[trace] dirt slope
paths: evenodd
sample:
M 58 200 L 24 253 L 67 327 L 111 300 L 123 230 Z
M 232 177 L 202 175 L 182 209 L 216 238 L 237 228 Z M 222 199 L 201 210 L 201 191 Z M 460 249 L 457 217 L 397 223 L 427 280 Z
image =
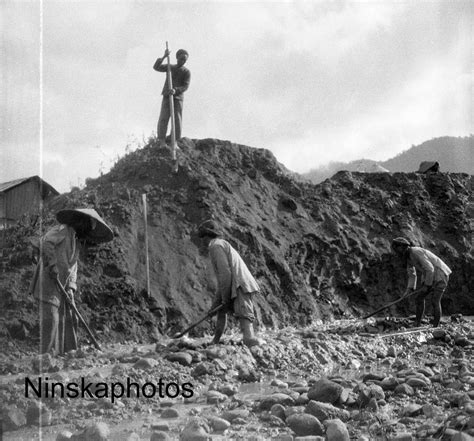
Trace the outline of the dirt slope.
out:
M 472 177 L 465 174 L 441 174 L 433 175 L 341 172 L 317 186 L 301 180 L 278 163 L 271 152 L 213 139 L 185 140 L 180 144 L 180 167 L 175 175 L 169 151 L 157 147 L 154 141 L 121 159 L 109 173 L 97 179 L 88 179 L 86 189 L 59 196 L 45 214 L 42 227 L 47 228 L 54 223 L 53 213 L 64 207 L 94 207 L 114 228 L 116 235 L 114 241 L 87 253 L 80 271 L 81 308 L 94 329 L 114 339 L 135 338 L 145 339 L 164 331 L 178 328 L 202 315 L 210 305 L 213 280 L 207 261 L 199 251 L 195 228 L 202 221 L 212 216 L 222 225 L 228 239 L 239 251 L 260 283 L 263 292 L 257 299 L 260 324 L 276 327 L 284 323 L 309 324 L 315 320 L 357 315 L 392 300 L 405 286 L 405 272 L 390 255 L 389 246 L 392 237 L 404 234 L 441 256 L 454 271 L 445 301 L 445 312 L 474 313 L 471 297 L 474 284 L 472 233 L 468 208 Z M 12 335 L 22 338 L 37 331 L 34 301 L 25 294 L 33 267 L 28 255 L 27 238 L 38 233 L 39 227 L 27 219 L 10 235 L 10 248 L 4 250 L 4 270 L 0 283 L 3 314 Z M 147 193 L 151 272 L 151 288 L 156 304 L 146 299 L 144 232 L 141 198 L 142 193 Z

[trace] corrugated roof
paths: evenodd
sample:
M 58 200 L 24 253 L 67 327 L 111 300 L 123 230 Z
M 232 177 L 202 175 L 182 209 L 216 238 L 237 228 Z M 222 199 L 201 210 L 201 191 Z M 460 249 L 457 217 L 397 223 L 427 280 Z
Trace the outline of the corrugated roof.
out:
M 44 186 L 48 187 L 53 193 L 58 194 L 60 193 L 53 187 L 38 176 L 30 176 L 32 177 L 23 178 L 15 180 L 2 183 L 0 183 L 0 192 L 4 192 L 13 188 L 21 184 L 34 179 L 36 180 Z

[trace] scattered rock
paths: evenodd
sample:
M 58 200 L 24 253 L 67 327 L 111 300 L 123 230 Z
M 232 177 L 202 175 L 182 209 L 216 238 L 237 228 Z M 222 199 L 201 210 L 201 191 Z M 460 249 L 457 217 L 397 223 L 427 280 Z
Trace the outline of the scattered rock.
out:
M 213 416 L 208 418 L 209 424 L 213 431 L 218 432 L 223 432 L 230 427 L 230 422 L 225 419 Z
M 166 432 L 169 431 L 169 425 L 165 423 L 155 423 L 157 424 L 152 424 L 151 428 L 156 431 L 162 431 Z
M 193 356 L 190 353 L 186 352 L 176 352 L 168 354 L 167 353 L 166 359 L 172 362 L 176 362 L 184 366 L 188 366 L 192 364 L 193 360 Z
M 283 393 L 276 393 L 269 396 L 263 398 L 260 402 L 259 408 L 262 410 L 270 410 L 274 404 L 279 404 L 283 405 L 290 406 L 294 404 L 294 399 L 288 395 Z
M 217 391 L 208 391 L 206 395 L 207 395 L 206 402 L 209 404 L 217 404 L 225 401 L 228 400 L 228 396 Z
M 287 425 L 299 436 L 317 435 L 324 435 L 324 427 L 318 419 L 312 415 L 303 413 L 301 414 L 294 414 L 288 417 L 286 421 Z
M 81 433 L 73 435 L 73 441 L 105 441 L 109 440 L 110 430 L 107 424 L 103 422 L 99 422 L 90 425 L 85 428 Z
M 414 395 L 414 388 L 409 385 L 405 383 L 403 383 L 395 387 L 394 391 L 396 395 L 406 395 L 410 396 Z
M 390 437 L 389 436 L 389 441 L 413 441 L 414 438 L 413 437 L 410 433 L 399 433 L 395 435 Z
M 390 357 L 397 357 L 398 353 L 396 347 L 394 346 L 389 346 L 387 350 L 387 356 Z
M 250 368 L 246 366 L 239 366 L 238 369 L 238 380 L 242 382 L 250 382 L 248 383 L 257 382 L 261 380 L 262 374 L 256 370 L 252 368 Z
M 308 392 L 308 398 L 311 400 L 333 404 L 338 401 L 342 392 L 343 388 L 342 386 L 332 381 L 325 379 L 321 379 L 314 384 Z
M 152 358 L 140 358 L 133 366 L 134 369 L 148 370 L 152 369 L 158 365 L 158 361 L 156 359 Z
M 284 382 L 281 380 L 277 379 L 273 379 L 270 384 L 272 385 L 270 386 L 275 386 L 279 388 L 285 389 L 288 388 L 288 383 Z
M 26 425 L 27 419 L 24 412 L 19 409 L 15 408 L 9 408 L 2 411 L 2 422 L 4 431 L 10 431 L 17 430 L 22 427 Z
M 215 368 L 213 364 L 209 362 L 202 362 L 195 366 L 195 367 L 191 373 L 192 376 L 197 378 L 206 375 L 211 375 L 215 372 Z
M 230 397 L 236 395 L 234 394 L 238 393 L 238 387 L 234 385 L 228 384 L 226 385 L 220 386 L 217 390 L 221 393 L 226 395 Z
M 305 413 L 313 415 L 321 421 L 324 421 L 330 419 L 340 419 L 346 421 L 350 418 L 350 414 L 347 410 L 340 409 L 328 403 L 318 402 L 311 399 L 305 409 Z
M 446 331 L 443 329 L 437 328 L 432 331 L 432 334 L 435 339 L 442 340 L 446 337 Z
M 383 400 L 385 398 L 385 394 L 381 386 L 375 384 L 371 384 L 367 385 L 362 383 L 358 385 L 358 396 L 357 400 L 361 406 L 367 406 L 371 399 L 379 400 Z
M 409 377 L 406 382 L 407 384 L 415 389 L 420 388 L 428 388 L 430 384 L 430 382 L 427 378 L 426 380 L 418 377 Z
M 183 429 L 180 434 L 180 441 L 207 441 L 211 439 L 210 434 L 209 436 L 210 429 L 207 423 L 202 419 L 198 417 L 193 417 L 186 425 Z
M 410 403 L 406 405 L 405 404 L 403 411 L 403 415 L 407 416 L 411 416 L 411 417 L 420 415 L 423 411 L 423 406 L 415 403 Z
M 153 432 L 150 438 L 150 441 L 167 441 L 172 439 L 169 436 L 166 432 L 158 431 L 154 431 L 156 432 Z
M 327 441 L 349 441 L 350 439 L 349 433 L 347 428 L 345 424 L 341 420 L 337 419 L 330 419 L 332 420 L 327 420 L 323 423 L 326 427 L 326 437 Z
M 227 410 L 220 416 L 231 423 L 236 419 L 239 418 L 245 419 L 249 417 L 250 413 L 251 412 L 247 409 L 235 409 L 231 410 Z
M 273 415 L 279 418 L 284 421 L 285 421 L 286 417 L 285 412 L 285 407 L 282 405 L 278 403 L 272 406 L 270 410 L 271 415 Z
M 72 432 L 65 430 L 63 431 L 61 431 L 57 436 L 55 441 L 66 441 L 71 440 L 72 436 L 73 436 Z
M 384 391 L 391 391 L 395 390 L 398 385 L 400 384 L 400 380 L 392 376 L 384 378 L 381 382 L 380 385 Z
M 177 418 L 179 417 L 179 413 L 176 409 L 170 408 L 165 408 L 161 414 L 161 417 L 166 419 Z

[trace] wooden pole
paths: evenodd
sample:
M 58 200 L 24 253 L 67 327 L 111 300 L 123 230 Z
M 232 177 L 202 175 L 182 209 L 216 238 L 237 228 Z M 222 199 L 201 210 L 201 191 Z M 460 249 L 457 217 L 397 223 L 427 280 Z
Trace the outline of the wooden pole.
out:
M 145 242 L 145 248 L 146 270 L 147 293 L 148 297 L 151 297 L 150 280 L 149 262 L 148 243 L 148 239 L 147 216 L 147 197 L 146 193 L 142 194 L 143 210 L 144 220 Z
M 169 97 L 171 128 L 171 138 L 172 158 L 175 162 L 175 173 L 177 170 L 177 153 L 175 124 L 174 105 L 174 96 L 170 93 Z M 170 60 L 169 53 L 167 56 L 167 76 L 168 86 L 169 90 L 173 89 Z M 168 52 L 168 42 L 166 42 L 166 48 Z

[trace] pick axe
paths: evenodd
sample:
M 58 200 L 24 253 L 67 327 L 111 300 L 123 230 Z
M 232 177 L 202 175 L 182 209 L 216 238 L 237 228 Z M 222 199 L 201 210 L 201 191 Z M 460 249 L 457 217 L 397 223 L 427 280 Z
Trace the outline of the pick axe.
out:
M 379 312 L 388 308 L 415 294 L 421 292 L 421 287 L 420 289 L 413 291 L 398 299 L 381 307 L 370 314 L 363 317 L 361 318 L 364 320 L 373 316 Z
M 224 306 L 225 305 L 221 304 L 220 305 L 213 309 L 209 311 L 206 315 L 190 326 L 180 333 L 176 334 L 173 338 L 180 338 L 194 328 L 204 321 L 213 316 L 223 308 Z
M 61 293 L 65 299 L 67 303 L 71 308 L 80 322 L 84 327 L 87 333 L 95 347 L 99 350 L 102 350 L 97 340 L 85 321 L 79 312 L 75 304 L 71 299 L 61 283 L 58 277 L 56 277 L 55 281 L 58 288 Z

